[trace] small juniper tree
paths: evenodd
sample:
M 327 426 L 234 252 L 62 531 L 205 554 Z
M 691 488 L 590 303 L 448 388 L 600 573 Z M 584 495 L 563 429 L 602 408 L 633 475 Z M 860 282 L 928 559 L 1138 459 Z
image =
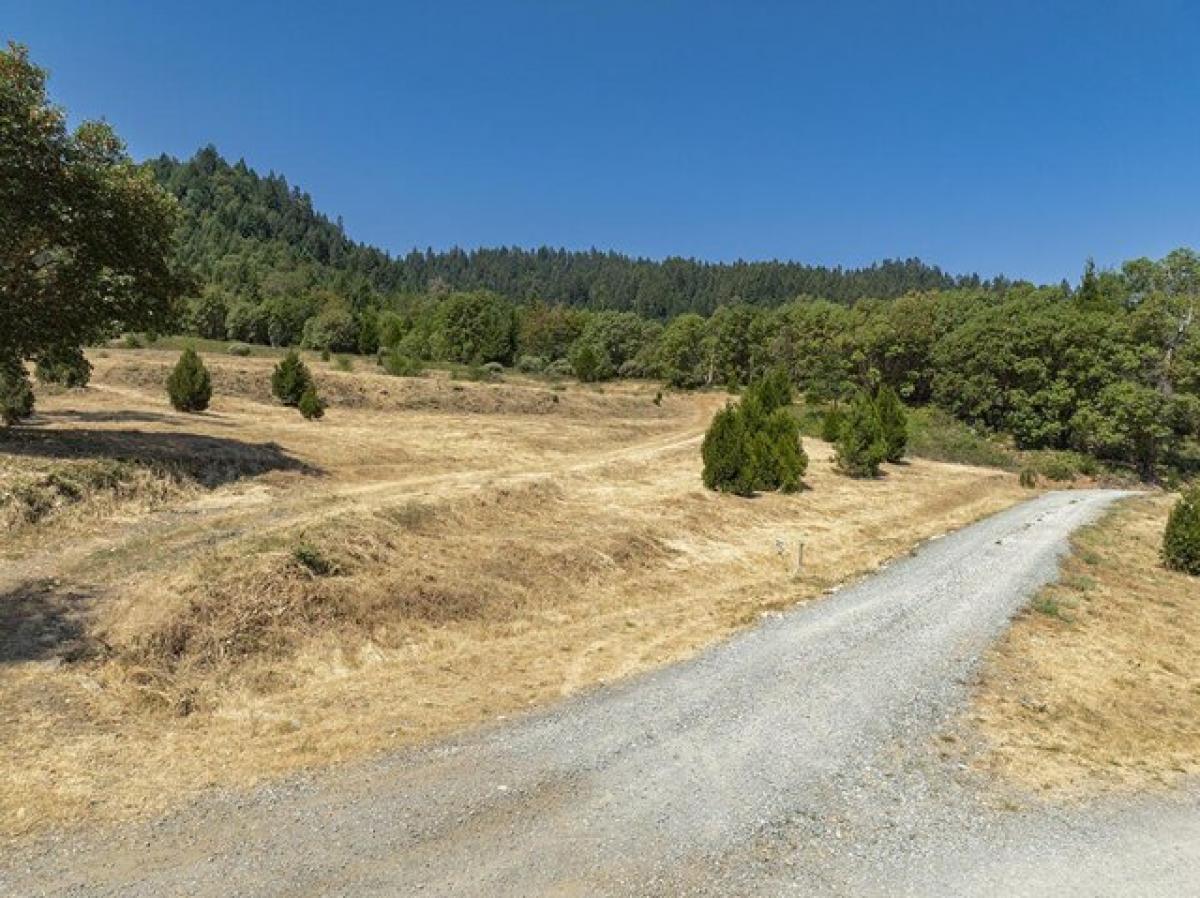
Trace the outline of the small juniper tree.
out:
M 307 388 L 313 384 L 311 373 L 298 354 L 293 349 L 274 368 L 271 379 L 272 392 L 284 405 L 296 407 Z
M 753 491 L 753 485 L 747 476 L 749 458 L 748 449 L 743 433 L 742 419 L 738 409 L 732 405 L 727 405 L 714 416 L 704 438 L 701 449 L 703 464 L 702 480 L 707 488 L 724 492 L 731 492 L 741 495 L 747 495 Z
M 34 405 L 34 395 L 22 363 L 10 357 L 0 356 L 0 423 L 9 426 L 32 414 Z
M 757 490 L 777 490 L 792 492 L 799 489 L 809 461 L 801 445 L 799 422 L 788 408 L 791 398 L 791 385 L 784 374 L 781 378 L 773 374 L 749 386 L 739 406 L 729 405 L 715 416 L 702 446 L 705 485 L 712 489 L 748 496 Z
M 887 448 L 875 404 L 867 393 L 859 393 L 849 407 L 837 446 L 837 461 L 842 470 L 853 477 L 873 477 L 878 475 L 880 466 L 887 456 Z
M 178 410 L 186 412 L 199 412 L 207 408 L 212 394 L 211 379 L 209 373 L 195 350 L 188 346 L 182 353 L 167 381 L 167 391 L 171 404 Z
M 891 387 L 885 385 L 880 387 L 876 395 L 875 403 L 886 449 L 886 460 L 894 463 L 900 461 L 904 456 L 908 441 L 908 426 L 907 413 L 899 397 Z
M 801 445 L 799 422 L 784 406 L 771 412 L 762 423 L 755 436 L 755 488 L 761 490 L 778 490 L 789 493 L 797 491 L 801 485 L 801 480 L 807 469 L 808 458 Z
M 1168 568 L 1192 575 L 1200 575 L 1200 485 L 1194 485 L 1178 500 L 1170 513 L 1164 534 L 1162 552 L 1164 562 Z
M 839 441 L 846 417 L 840 406 L 835 404 L 827 408 L 822 418 L 821 425 L 821 436 L 824 441 L 835 444 Z
M 84 387 L 89 382 L 92 367 L 78 346 L 56 346 L 47 350 L 39 356 L 35 369 L 38 380 L 44 383 L 54 383 L 69 387 Z
M 314 386 L 309 383 L 296 406 L 304 418 L 311 420 L 323 417 L 326 406 L 319 396 Z

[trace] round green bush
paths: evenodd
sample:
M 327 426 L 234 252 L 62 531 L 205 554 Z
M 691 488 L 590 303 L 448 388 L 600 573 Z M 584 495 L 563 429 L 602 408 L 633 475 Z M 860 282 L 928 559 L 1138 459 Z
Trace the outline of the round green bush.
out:
M 236 342 L 229 345 L 227 349 L 228 354 L 239 357 L 246 357 L 251 355 L 252 349 L 248 344 L 240 342 Z
M 534 374 L 543 372 L 547 365 L 546 359 L 540 356 L 532 355 L 522 355 L 517 362 L 517 367 L 520 372 Z
M 167 391 L 171 403 L 177 410 L 187 412 L 198 412 L 206 409 L 211 398 L 212 390 L 210 375 L 195 350 L 189 347 L 185 349 L 167 381 Z
M 403 353 L 396 349 L 381 351 L 380 363 L 386 372 L 394 376 L 409 377 L 419 376 L 423 370 L 422 362 L 414 357 Z
M 1194 485 L 1182 495 L 1170 512 L 1164 534 L 1162 552 L 1163 560 L 1168 568 L 1195 576 L 1200 574 L 1200 485 Z
M 79 347 L 57 347 L 48 351 L 38 358 L 35 370 L 38 380 L 44 383 L 52 383 L 75 388 L 80 388 L 86 386 L 90 378 L 92 367 Z

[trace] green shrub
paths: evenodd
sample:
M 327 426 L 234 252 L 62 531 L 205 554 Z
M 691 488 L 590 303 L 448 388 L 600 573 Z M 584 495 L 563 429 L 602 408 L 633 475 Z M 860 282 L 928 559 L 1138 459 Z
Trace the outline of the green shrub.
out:
M 750 474 L 749 453 L 743 433 L 742 419 L 736 407 L 730 404 L 715 415 L 705 435 L 701 448 L 703 466 L 702 479 L 705 486 L 710 489 L 742 495 L 749 495 L 753 490 Z
M 1200 485 L 1194 485 L 1182 495 L 1170 512 L 1164 534 L 1162 552 L 1164 562 L 1168 568 L 1192 575 L 1200 575 Z
M 606 376 L 607 363 L 589 342 L 580 342 L 571 351 L 570 365 L 575 376 L 581 381 L 586 383 L 601 380 Z
M 310 383 L 306 388 L 297 404 L 297 408 L 305 419 L 318 419 L 324 416 L 325 405 L 319 396 L 314 385 Z
M 69 387 L 85 387 L 90 378 L 92 367 L 79 347 L 57 347 L 44 354 L 39 358 L 35 369 L 38 380 L 44 383 L 54 383 Z
M 504 373 L 504 369 L 503 365 L 497 362 L 489 362 L 482 366 L 483 370 L 489 379 L 496 380 L 502 379 Z
M 1071 454 L 1064 452 L 1047 452 L 1039 457 L 1036 463 L 1036 467 L 1041 474 L 1051 481 L 1060 482 L 1073 480 L 1077 475 L 1078 471 L 1075 460 Z
M 410 377 L 419 376 L 423 371 L 423 364 L 413 356 L 403 354 L 396 349 L 385 351 L 381 350 L 380 361 L 385 371 L 393 376 Z
M 320 353 L 320 357 L 323 362 L 329 362 L 331 359 L 331 354 L 330 350 L 327 346 L 322 348 Z
M 309 572 L 316 576 L 332 576 L 341 573 L 340 565 L 329 559 L 317 548 L 306 542 L 302 542 L 293 549 L 292 555 L 294 560 Z
M 875 404 L 886 449 L 886 460 L 893 463 L 898 462 L 904 457 L 908 442 L 908 430 L 907 413 L 897 394 L 890 386 L 885 385 L 880 387 L 876 395 Z
M 122 347 L 128 349 L 139 349 L 143 348 L 143 343 L 137 334 L 129 333 L 124 336 L 121 343 Z
M 798 420 L 784 406 L 772 411 L 765 419 L 752 438 L 751 447 L 754 475 L 753 485 L 756 490 L 779 490 L 785 492 L 795 492 L 801 487 L 801 480 L 807 469 L 808 458 L 801 445 Z
M 764 490 L 797 491 L 809 460 L 801 445 L 799 422 L 789 407 L 791 398 L 790 383 L 768 374 L 763 380 L 752 383 L 739 406 L 728 405 L 714 417 L 701 448 L 704 465 L 703 482 L 711 489 L 745 495 Z
M 1027 466 L 1020 471 L 1019 478 L 1019 483 L 1022 487 L 1031 489 L 1036 488 L 1038 481 L 1038 476 L 1036 470 Z
M 844 472 L 855 477 L 874 477 L 878 475 L 880 466 L 887 458 L 887 446 L 875 404 L 867 393 L 859 393 L 851 403 L 837 445 L 837 462 Z
M 552 377 L 568 377 L 574 375 L 574 370 L 570 362 L 565 359 L 557 359 L 546 366 L 544 373 Z
M 546 369 L 547 365 L 546 359 L 540 356 L 532 355 L 522 355 L 517 362 L 517 367 L 520 372 L 534 374 L 541 373 Z
M 845 421 L 845 414 L 839 405 L 832 405 L 825 412 L 821 420 L 821 426 L 820 433 L 823 440 L 834 445 L 839 441 Z
M 31 415 L 34 407 L 34 395 L 24 366 L 19 360 L 0 356 L 0 422 L 7 426 Z
M 289 352 L 275 367 L 271 379 L 272 393 L 285 405 L 293 407 L 297 406 L 306 389 L 313 383 L 310 371 L 294 350 Z
M 248 344 L 240 342 L 236 342 L 229 345 L 227 349 L 228 354 L 239 357 L 246 357 L 251 355 L 252 349 Z
M 755 400 L 760 406 L 764 414 L 769 415 L 779 408 L 792 405 L 793 395 L 791 381 L 785 369 L 777 367 L 771 370 L 760 379 L 753 382 L 747 387 L 746 397 Z
M 171 404 L 179 411 L 190 412 L 199 412 L 207 408 L 212 394 L 211 377 L 195 350 L 189 347 L 184 349 L 175 367 L 167 379 L 166 387 Z

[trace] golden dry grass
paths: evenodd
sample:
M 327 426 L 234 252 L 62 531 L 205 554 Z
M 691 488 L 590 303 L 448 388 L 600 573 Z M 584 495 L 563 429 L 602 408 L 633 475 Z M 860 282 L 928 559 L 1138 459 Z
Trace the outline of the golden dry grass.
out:
M 52 825 L 155 811 L 211 785 L 241 786 L 268 776 L 423 741 L 687 656 L 772 611 L 811 598 L 940 534 L 1027 497 L 1010 474 L 916 460 L 867 483 L 836 474 L 829 448 L 810 439 L 809 489 L 795 496 L 727 497 L 700 488 L 698 446 L 720 395 L 669 395 L 655 406 L 653 384 L 551 389 L 542 382 L 456 383 L 441 375 L 413 380 L 317 368 L 324 390 L 335 402 L 320 423 L 261 400 L 269 360 L 209 358 L 218 392 L 209 414 L 184 416 L 168 408 L 159 385 L 174 354 L 112 351 L 97 360 L 93 388 L 44 397 L 36 429 L 48 440 L 143 455 L 186 450 L 190 440 L 221 464 L 196 490 L 150 507 L 121 506 L 105 514 L 65 514 L 6 540 L 13 562 L 0 577 L 0 604 L 24 623 L 0 659 L 0 831 L 13 838 Z M 805 544 L 805 575 L 793 580 L 790 554 L 801 538 Z
M 978 763 L 1019 786 L 1059 797 L 1168 785 L 1200 771 L 1200 579 L 1165 570 L 1158 557 L 1166 517 L 1174 497 L 1159 495 L 1128 500 L 1103 520 L 1079 532 L 1059 582 L 1044 589 L 989 656 L 971 713 L 987 746 Z

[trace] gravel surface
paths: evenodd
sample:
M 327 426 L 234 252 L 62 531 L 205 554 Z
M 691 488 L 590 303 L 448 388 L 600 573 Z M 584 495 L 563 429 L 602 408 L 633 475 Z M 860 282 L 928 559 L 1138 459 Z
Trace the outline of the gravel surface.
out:
M 1005 805 L 961 763 L 943 758 L 933 745 L 961 708 L 981 653 L 1038 586 L 1054 577 L 1068 534 L 1121 494 L 1105 490 L 1048 494 L 922 547 L 916 554 L 828 598 L 774 617 L 692 660 L 564 703 L 552 711 L 497 724 L 448 743 L 240 794 L 218 794 L 164 819 L 98 833 L 57 836 L 0 860 L 0 895 L 174 896 L 641 895 L 1137 895 L 1200 896 L 1200 792 L 1067 808 Z

